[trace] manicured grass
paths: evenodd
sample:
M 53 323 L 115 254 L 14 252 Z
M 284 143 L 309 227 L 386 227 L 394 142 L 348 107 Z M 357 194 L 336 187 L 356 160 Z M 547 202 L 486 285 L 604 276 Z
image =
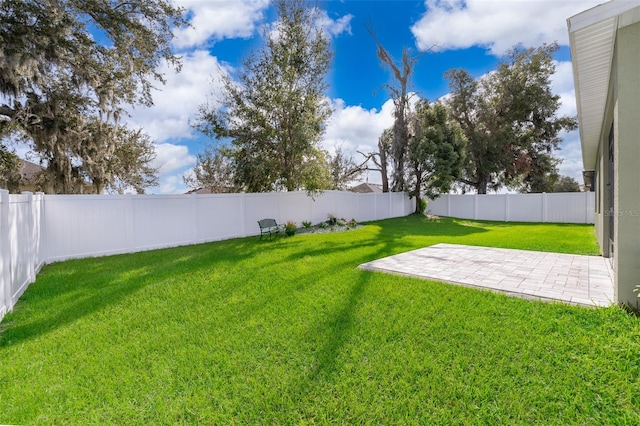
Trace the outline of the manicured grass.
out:
M 270 242 L 251 238 L 103 258 L 70 261 L 47 266 L 0 328 L 0 423 L 21 424 L 533 424 L 640 424 L 640 322 L 619 308 L 595 309 L 528 301 L 469 288 L 357 270 L 361 262 L 441 242 L 589 254 L 597 253 L 592 225 L 511 224 L 443 219 L 436 222 L 414 216 L 368 224 L 364 228 L 339 234 L 301 235 Z

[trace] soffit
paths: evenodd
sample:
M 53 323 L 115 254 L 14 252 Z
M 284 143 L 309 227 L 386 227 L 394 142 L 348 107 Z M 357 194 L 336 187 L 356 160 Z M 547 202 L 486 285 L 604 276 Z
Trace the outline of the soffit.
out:
M 612 0 L 568 19 L 568 23 L 570 39 L 580 136 L 581 140 L 584 170 L 595 170 L 598 148 L 603 128 L 616 35 L 618 29 L 640 21 L 640 0 Z

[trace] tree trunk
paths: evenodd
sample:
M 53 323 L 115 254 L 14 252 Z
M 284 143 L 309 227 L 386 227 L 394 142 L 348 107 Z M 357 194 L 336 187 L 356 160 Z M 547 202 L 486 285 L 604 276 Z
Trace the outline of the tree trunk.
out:
M 416 170 L 415 176 L 416 180 L 415 185 L 415 191 L 414 193 L 416 198 L 416 202 L 415 213 L 419 214 L 423 213 L 420 208 L 421 194 L 422 176 L 422 172 L 418 167 L 414 165 L 414 170 Z
M 477 194 L 486 194 L 487 192 L 488 179 L 486 176 L 482 176 L 478 178 L 477 190 Z
M 384 193 L 389 192 L 389 181 L 387 167 L 387 160 L 386 153 L 383 146 L 379 141 L 378 146 L 379 146 L 380 164 L 380 168 L 382 183 L 382 189 Z

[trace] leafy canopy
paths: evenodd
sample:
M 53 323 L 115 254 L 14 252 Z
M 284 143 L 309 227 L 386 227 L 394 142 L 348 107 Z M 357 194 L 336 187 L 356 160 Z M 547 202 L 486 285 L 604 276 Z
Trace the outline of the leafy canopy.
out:
M 97 119 L 109 127 L 117 127 L 125 105 L 139 104 L 152 105 L 151 89 L 154 82 L 164 82 L 159 65 L 166 63 L 180 69 L 180 60 L 171 51 L 172 28 L 186 25 L 181 9 L 168 0 L 70 0 L 48 1 L 26 0 L 5 0 L 0 3 L 0 126 L 0 133 L 10 126 L 32 144 L 32 148 L 47 162 L 48 173 L 55 192 L 74 192 L 80 187 L 74 183 L 83 172 L 90 177 L 95 161 L 106 161 L 96 157 L 84 158 L 83 153 L 99 150 L 97 145 L 105 142 L 93 137 L 92 129 Z M 134 136 L 129 132 L 128 143 L 141 142 L 135 149 L 139 151 L 147 150 L 146 138 Z M 140 182 L 150 182 L 144 176 L 148 167 L 148 161 L 143 168 Z M 127 151 L 114 150 L 115 155 L 127 157 Z M 118 169 L 106 162 L 102 168 Z M 126 181 L 129 177 L 119 176 L 120 181 Z M 100 187 L 105 183 L 93 183 Z
M 320 144 L 326 121 L 331 113 L 329 102 L 324 95 L 326 88 L 325 78 L 332 58 L 328 39 L 317 25 L 315 8 L 308 8 L 303 0 L 280 0 L 275 3 L 279 19 L 275 26 L 265 33 L 266 44 L 247 58 L 235 81 L 227 74 L 223 79 L 224 92 L 221 104 L 209 103 L 201 105 L 195 127 L 216 140 L 213 152 L 230 139 L 231 145 L 224 153 L 231 159 L 235 186 L 250 192 L 264 192 L 278 190 L 306 190 L 312 192 L 330 187 L 327 157 Z
M 451 95 L 447 102 L 467 139 L 467 159 L 461 181 L 466 188 L 472 188 L 482 195 L 489 189 L 496 190 L 503 186 L 518 187 L 528 175 L 528 181 L 536 181 L 536 174 L 553 172 L 555 166 L 553 161 L 536 161 L 558 149 L 561 132 L 576 129 L 576 118 L 557 115 L 560 105 L 560 97 L 552 93 L 549 80 L 556 70 L 552 55 L 558 48 L 556 43 L 523 50 L 514 48 L 494 72 L 475 79 L 464 69 L 449 70 L 445 75 L 449 80 Z
M 410 172 L 409 182 L 412 189 L 412 193 L 419 198 L 422 193 L 431 199 L 436 198 L 439 194 L 448 192 L 455 181 L 461 177 L 461 172 L 465 157 L 465 139 L 459 126 L 450 119 L 448 108 L 441 103 L 429 104 L 428 100 L 421 99 L 417 104 L 415 112 L 412 116 L 412 133 L 409 139 L 408 148 L 408 168 Z

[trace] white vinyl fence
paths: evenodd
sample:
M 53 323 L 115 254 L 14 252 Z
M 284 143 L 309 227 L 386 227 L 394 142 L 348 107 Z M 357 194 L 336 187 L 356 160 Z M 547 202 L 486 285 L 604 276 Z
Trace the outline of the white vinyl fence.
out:
M 42 194 L 35 194 L 9 195 L 7 191 L 0 189 L 0 321 L 7 312 L 11 310 L 28 285 L 34 281 L 37 273 L 44 262 L 41 250 L 43 239 L 42 227 L 43 219 L 43 207 L 44 203 Z
M 575 192 L 573 193 L 512 194 L 464 195 L 446 194 L 434 200 L 428 200 L 427 212 L 435 215 L 469 219 L 500 221 L 525 222 L 587 223 L 594 224 L 595 192 Z
M 44 263 L 67 259 L 123 253 L 255 235 L 259 234 L 258 219 L 273 218 L 279 223 L 310 221 L 315 224 L 327 220 L 328 213 L 349 220 L 353 218 L 360 222 L 405 216 L 415 210 L 415 200 L 410 200 L 404 193 L 358 194 L 349 192 L 327 191 L 313 199 L 302 192 L 255 194 L 172 195 L 127 195 L 123 196 L 83 195 L 9 195 L 7 191 L 0 189 L 0 320 L 14 305 Z
M 258 219 L 273 218 L 280 224 L 292 219 L 300 225 L 303 220 L 317 223 L 327 220 L 328 213 L 349 220 L 353 217 L 359 222 L 405 216 L 413 212 L 413 202 L 404 193 L 358 194 L 349 192 L 327 191 L 313 199 L 302 192 L 251 194 L 173 195 L 129 195 L 125 196 L 77 195 L 45 195 L 46 262 L 75 258 L 133 252 L 158 248 L 183 245 L 255 235 L 259 235 Z

